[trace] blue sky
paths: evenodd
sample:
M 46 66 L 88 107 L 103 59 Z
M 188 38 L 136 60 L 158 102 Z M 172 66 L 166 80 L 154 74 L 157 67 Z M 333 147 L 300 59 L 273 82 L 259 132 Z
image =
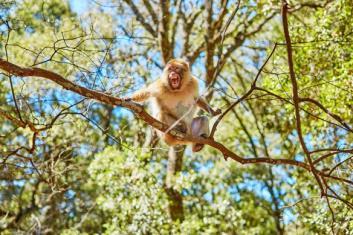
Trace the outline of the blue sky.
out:
M 71 0 L 69 1 L 70 3 L 71 8 L 72 6 L 72 10 L 79 14 L 80 14 L 84 13 L 86 9 L 87 9 L 89 4 L 92 1 L 86 0 Z

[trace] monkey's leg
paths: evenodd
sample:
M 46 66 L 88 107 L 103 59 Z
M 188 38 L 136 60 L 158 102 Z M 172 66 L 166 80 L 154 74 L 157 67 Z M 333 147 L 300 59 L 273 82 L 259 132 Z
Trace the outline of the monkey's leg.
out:
M 209 122 L 207 117 L 205 116 L 200 116 L 202 117 L 197 117 L 193 119 L 191 126 L 191 130 L 192 136 L 198 137 L 202 137 L 207 138 L 209 135 Z M 204 144 L 197 143 L 193 143 L 192 146 L 192 150 L 193 152 L 197 152 L 203 149 L 204 145 Z
M 167 144 L 172 146 L 175 145 L 186 145 L 190 143 L 186 141 L 182 141 L 177 139 L 171 135 L 167 133 L 164 135 L 164 139 Z M 180 120 L 175 126 L 174 128 L 181 132 L 186 133 L 187 133 L 188 129 L 186 123 L 184 121 Z
M 177 140 L 176 138 L 169 134 L 158 131 L 159 136 L 163 139 L 166 144 L 170 146 L 179 145 L 184 145 L 188 144 L 188 142 Z M 176 122 L 175 118 L 171 116 L 166 113 L 160 113 L 158 116 L 158 120 L 171 126 Z M 175 128 L 179 131 L 185 133 L 187 133 L 187 126 L 185 122 L 181 120 L 175 125 L 174 129 Z

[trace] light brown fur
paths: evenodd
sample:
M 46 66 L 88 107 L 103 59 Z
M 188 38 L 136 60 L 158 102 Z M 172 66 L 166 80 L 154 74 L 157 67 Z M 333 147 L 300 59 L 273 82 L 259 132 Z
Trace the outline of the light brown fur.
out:
M 215 112 L 199 95 L 198 90 L 198 82 L 196 78 L 191 75 L 188 63 L 184 60 L 180 59 L 174 59 L 169 61 L 163 71 L 161 77 L 145 88 L 142 89 L 133 94 L 130 99 L 136 102 L 142 102 L 146 100 L 151 99 L 153 105 L 152 109 L 154 117 L 160 121 L 176 128 L 180 131 L 188 134 L 192 134 L 192 128 L 193 117 L 196 109 L 196 105 L 213 115 L 219 114 L 219 110 Z M 158 135 L 169 145 L 173 146 L 179 144 L 184 145 L 189 144 L 188 142 L 175 139 L 172 135 L 158 131 Z M 171 86 L 169 78 L 170 73 L 176 73 L 180 75 L 181 79 L 181 83 L 177 89 Z M 203 145 L 198 144 L 194 144 L 193 151 L 198 151 L 202 149 Z M 199 133 L 204 135 L 208 135 L 208 133 Z

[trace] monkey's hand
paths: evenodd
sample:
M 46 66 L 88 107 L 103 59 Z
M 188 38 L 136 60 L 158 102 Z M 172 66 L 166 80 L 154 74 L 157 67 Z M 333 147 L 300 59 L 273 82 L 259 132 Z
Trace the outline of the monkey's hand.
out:
M 122 101 L 128 102 L 132 101 L 132 98 L 122 98 Z
M 132 95 L 129 99 L 128 97 L 126 101 L 143 102 L 150 98 L 152 94 L 151 93 L 149 88 L 144 88 L 142 89 L 137 91 L 133 94 Z
M 222 113 L 221 109 L 216 109 L 218 110 L 213 111 L 215 110 L 212 110 L 212 114 L 211 112 L 212 116 L 216 116 Z

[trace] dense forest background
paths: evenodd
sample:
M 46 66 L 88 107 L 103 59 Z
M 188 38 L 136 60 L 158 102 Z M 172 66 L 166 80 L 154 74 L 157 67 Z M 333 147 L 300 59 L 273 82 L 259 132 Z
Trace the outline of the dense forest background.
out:
M 352 97 L 353 87 L 353 0 L 293 0 L 288 2 L 276 0 L 208 0 L 204 1 L 160 0 L 0 0 L 0 234 L 283 234 L 353 234 L 353 143 Z M 210 119 L 215 131 L 206 148 L 198 153 L 191 153 L 189 148 L 170 148 L 157 138 L 147 115 L 150 111 L 148 107 L 140 114 L 135 104 L 119 100 L 158 78 L 165 63 L 175 57 L 187 58 L 194 74 L 199 79 L 201 93 L 213 106 L 222 110 L 223 115 Z

